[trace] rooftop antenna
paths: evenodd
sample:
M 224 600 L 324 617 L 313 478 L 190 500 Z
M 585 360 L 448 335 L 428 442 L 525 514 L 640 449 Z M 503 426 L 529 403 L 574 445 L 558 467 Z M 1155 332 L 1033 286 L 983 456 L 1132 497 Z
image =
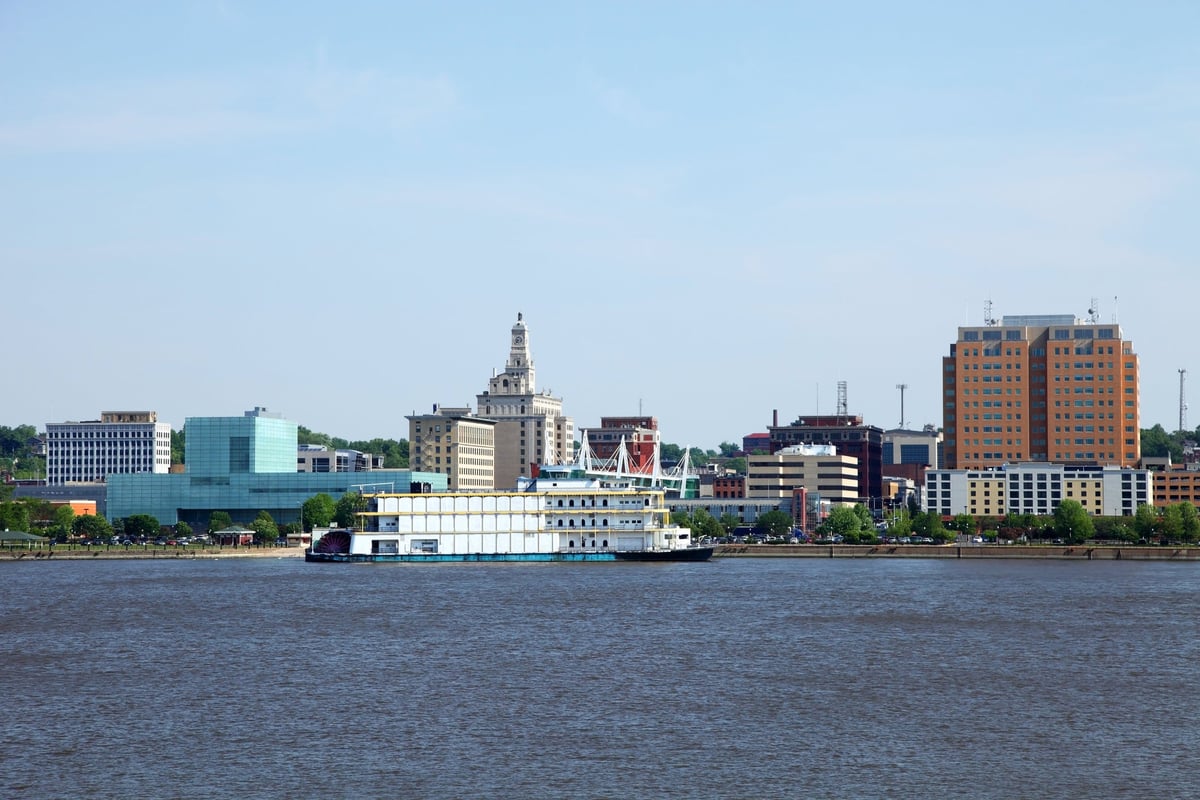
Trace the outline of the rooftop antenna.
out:
M 985 307 L 985 317 L 984 322 L 986 326 L 994 326 L 998 324 L 998 322 L 993 316 L 993 305 L 990 297 L 986 300 Z
M 838 381 L 837 386 L 837 409 L 838 425 L 844 424 L 848 416 L 847 389 L 847 381 Z
M 905 391 L 909 386 L 905 383 L 896 384 L 896 388 L 900 391 L 900 428 L 901 430 L 905 429 L 905 422 L 904 395 Z
M 1088 324 L 1098 324 L 1099 313 L 1098 308 L 1098 298 L 1092 297 L 1088 311 Z
M 1118 313 L 1117 296 L 1113 296 L 1114 304 L 1112 320 L 1113 324 L 1118 324 Z

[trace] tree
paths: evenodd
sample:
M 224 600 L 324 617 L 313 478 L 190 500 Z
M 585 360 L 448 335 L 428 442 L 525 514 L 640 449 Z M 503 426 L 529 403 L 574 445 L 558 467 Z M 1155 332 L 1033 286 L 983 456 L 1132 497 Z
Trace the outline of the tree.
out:
M 210 515 L 209 526 L 208 531 L 212 533 L 232 527 L 233 523 L 232 517 L 226 511 L 213 511 Z
M 933 512 L 923 512 L 914 516 L 912 520 L 912 534 L 931 539 L 936 543 L 941 543 L 952 539 L 952 534 L 943 526 L 940 515 Z
M 366 509 L 366 500 L 360 492 L 347 492 L 335 504 L 334 520 L 339 527 L 348 528 L 356 527 L 358 523 L 358 514 Z
M 145 514 L 130 515 L 124 519 L 124 534 L 131 538 L 148 539 L 159 536 L 161 528 L 159 521 L 155 517 Z
M 839 505 L 832 508 L 823 526 L 826 532 L 846 538 L 852 536 L 857 540 L 857 536 L 862 527 L 862 520 L 852 506 Z
M 87 539 L 104 539 L 110 537 L 113 533 L 112 528 L 103 517 L 89 514 L 78 516 L 73 520 L 72 531 L 75 536 Z
M 7 501 L 0 504 L 0 530 L 4 530 L 28 532 L 30 525 L 28 506 L 20 501 Z
M 170 446 L 171 452 L 171 464 L 185 464 L 186 442 L 185 428 L 180 430 L 171 432 L 171 442 Z
M 791 532 L 793 521 L 790 515 L 778 509 L 774 509 L 759 516 L 753 528 L 754 532 L 772 538 L 786 537 Z
M 70 505 L 58 505 L 54 511 L 52 525 L 58 527 L 70 530 L 74 519 L 76 515 Z
M 1159 516 L 1159 531 L 1164 542 L 1176 542 L 1181 540 L 1184 528 L 1182 512 L 1178 503 L 1161 508 Z
M 723 442 L 717 446 L 721 456 L 725 458 L 733 458 L 740 449 L 737 445 L 729 442 Z
M 191 537 L 193 533 L 192 527 L 188 523 L 181 521 L 175 525 L 175 535 L 182 538 Z
M 316 527 L 326 527 L 332 522 L 336 513 L 336 504 L 332 497 L 325 493 L 318 493 L 304 502 L 302 506 L 302 517 L 305 528 L 311 530 Z
M 1180 513 L 1182 524 L 1181 540 L 1186 543 L 1193 543 L 1200 539 L 1200 514 L 1192 503 L 1185 501 L 1181 501 L 1178 505 L 1180 508 Z
M 860 522 L 860 530 L 868 530 L 874 527 L 874 518 L 869 508 L 861 503 L 856 503 L 852 508 L 855 513 L 859 518 Z
M 1056 536 L 1072 544 L 1078 544 L 1094 537 L 1094 526 L 1091 518 L 1082 504 L 1075 500 L 1067 499 L 1061 502 L 1055 510 L 1053 516 L 1053 529 Z
M 254 530 L 256 540 L 267 545 L 273 545 L 277 540 L 279 536 L 279 530 L 270 514 L 263 509 L 250 524 L 250 529 Z
M 891 512 L 888 523 L 888 535 L 897 538 L 909 536 L 912 530 L 911 517 L 907 507 L 903 507 Z
M 726 512 L 720 517 L 719 522 L 723 530 L 725 535 L 731 534 L 742 522 L 740 518 L 732 513 Z
M 952 530 L 964 535 L 973 534 L 977 529 L 976 519 L 971 514 L 962 513 L 955 515 L 947 527 Z
M 1153 506 L 1146 504 L 1138 506 L 1135 512 L 1133 526 L 1135 531 L 1141 539 L 1148 541 L 1154 538 L 1157 534 L 1158 518 L 1157 510 Z

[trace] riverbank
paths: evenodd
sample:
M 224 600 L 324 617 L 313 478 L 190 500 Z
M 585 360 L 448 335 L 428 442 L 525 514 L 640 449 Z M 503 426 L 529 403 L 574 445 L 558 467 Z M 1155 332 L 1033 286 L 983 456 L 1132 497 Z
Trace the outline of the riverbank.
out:
M 229 558 L 303 558 L 305 550 L 300 547 L 207 547 L 165 548 L 111 547 L 67 548 L 61 547 L 51 548 L 0 548 L 0 561 L 51 560 L 108 560 L 119 559 L 142 560 L 163 560 Z
M 1171 561 L 1200 561 L 1200 547 L 1092 546 L 969 545 L 718 545 L 713 558 L 749 557 L 870 558 L 1037 559 Z

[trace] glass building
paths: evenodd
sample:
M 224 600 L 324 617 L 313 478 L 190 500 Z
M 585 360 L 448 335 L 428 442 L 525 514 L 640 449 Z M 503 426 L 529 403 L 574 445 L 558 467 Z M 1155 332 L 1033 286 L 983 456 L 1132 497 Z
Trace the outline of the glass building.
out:
M 110 520 L 147 513 L 166 526 L 183 521 L 200 531 L 207 528 L 212 511 L 226 511 L 235 523 L 248 524 L 264 509 L 280 524 L 298 521 L 302 503 L 320 492 L 337 498 L 350 491 L 423 492 L 446 492 L 446 475 L 406 470 L 380 470 L 346 473 L 301 473 L 296 471 L 297 424 L 259 407 L 241 417 L 212 417 L 190 418 L 186 421 L 186 471 L 178 474 L 131 474 L 110 476 L 107 494 L 107 516 Z

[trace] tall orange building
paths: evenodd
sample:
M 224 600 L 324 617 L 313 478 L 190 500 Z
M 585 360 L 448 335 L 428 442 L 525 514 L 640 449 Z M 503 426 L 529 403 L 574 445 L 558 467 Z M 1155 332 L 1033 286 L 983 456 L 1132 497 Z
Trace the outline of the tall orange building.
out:
M 980 327 L 960 327 L 949 356 L 943 358 L 944 461 L 948 469 L 983 469 L 1009 463 L 1034 462 L 1135 467 L 1140 459 L 1140 436 L 1138 358 L 1117 324 L 1083 322 L 1070 315 L 1022 316 L 1006 316 L 997 323 Z

